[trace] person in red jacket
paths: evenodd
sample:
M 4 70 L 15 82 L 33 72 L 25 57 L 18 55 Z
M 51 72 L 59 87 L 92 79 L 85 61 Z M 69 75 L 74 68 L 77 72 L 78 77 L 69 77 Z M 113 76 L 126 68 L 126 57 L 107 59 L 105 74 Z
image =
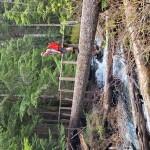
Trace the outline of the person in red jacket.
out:
M 52 42 L 48 44 L 46 52 L 42 52 L 41 55 L 42 56 L 44 57 L 45 56 L 49 55 L 62 54 L 75 50 L 74 49 L 73 47 L 62 48 L 60 44 L 55 42 Z

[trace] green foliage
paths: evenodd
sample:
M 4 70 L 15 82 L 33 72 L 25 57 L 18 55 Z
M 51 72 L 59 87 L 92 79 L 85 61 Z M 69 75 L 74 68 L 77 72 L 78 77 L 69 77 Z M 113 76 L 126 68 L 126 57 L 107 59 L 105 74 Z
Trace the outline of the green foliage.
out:
M 22 38 L 24 39 L 13 39 L 9 42 L 4 44 L 4 46 L 0 48 L 0 66 L 1 70 L 0 75 L 0 82 L 3 87 L 1 91 L 5 92 L 1 94 L 7 94 L 8 96 L 3 98 L 0 103 L 0 126 L 1 130 L 0 139 L 0 149 L 19 149 L 21 145 L 22 141 L 24 137 L 29 137 L 33 134 L 33 130 L 38 122 L 39 120 L 38 116 L 34 115 L 33 111 L 38 107 L 39 98 L 41 94 L 48 93 L 49 95 L 57 93 L 58 86 L 58 80 L 57 76 L 59 72 L 59 62 L 60 56 L 56 57 L 50 56 L 43 58 L 40 55 L 42 47 L 37 49 L 36 46 L 33 47 L 34 44 L 32 39 L 27 37 Z M 51 142 L 47 140 L 47 142 L 43 141 L 37 137 L 36 139 L 41 143 L 40 149 L 44 149 L 47 144 L 47 149 L 49 149 Z
M 60 126 L 60 131 L 59 142 L 60 148 L 61 150 L 65 150 L 65 145 L 66 141 L 65 143 L 66 140 L 65 135 L 65 130 L 63 125 Z
M 40 53 L 40 49 L 33 48 L 33 46 L 32 39 L 27 37 L 22 40 L 20 39 L 16 40 L 12 40 L 9 42 L 5 48 L 1 48 L 1 55 L 0 66 L 2 70 L 0 74 L 0 79 L 3 84 L 10 94 L 15 94 L 24 96 L 20 102 L 20 116 L 22 119 L 26 111 L 30 116 L 31 111 L 33 107 L 37 107 L 37 104 L 39 96 L 43 91 L 46 88 L 50 86 L 57 87 L 58 83 L 58 79 L 56 75 L 56 71 L 58 73 L 59 68 L 57 68 L 58 66 L 58 57 L 57 57 L 41 58 Z M 53 59 L 57 60 L 57 65 L 55 64 Z M 49 67 L 49 62 L 51 62 L 51 64 Z
M 66 137 L 65 136 L 65 130 L 63 126 L 62 124 L 59 128 L 59 135 L 58 139 L 54 139 L 50 130 L 49 128 L 48 133 L 49 134 L 47 139 L 41 139 L 37 137 L 39 136 L 35 135 L 33 136 L 31 142 L 32 140 L 32 149 L 41 150 L 56 150 L 60 149 L 61 150 L 65 150 Z
M 106 48 L 106 40 L 104 40 L 100 48 L 102 49 L 100 49 L 103 53 L 105 46 Z
M 59 17 L 60 22 L 65 22 L 70 16 L 72 9 L 70 0 L 64 0 L 66 1 L 58 0 L 50 0 L 52 1 L 46 0 L 44 1 L 40 0 L 35 0 L 29 1 L 19 0 L 19 3 L 17 3 L 17 2 L 12 5 L 7 1 L 5 1 L 4 6 L 5 10 L 4 15 L 6 17 L 10 20 L 15 20 L 16 24 L 22 25 L 26 25 L 30 24 L 33 20 L 37 22 L 44 21 L 46 21 L 48 24 L 49 22 L 49 17 L 55 14 L 56 15 Z
M 52 132 L 51 134 L 50 129 L 48 132 L 49 136 L 48 134 L 48 139 L 43 139 L 37 138 L 39 137 L 35 134 L 32 138 L 32 148 L 36 150 L 57 150 L 58 144 L 56 139 L 55 141 L 52 137 Z
M 40 119 L 36 113 L 36 109 L 38 109 L 39 105 L 40 95 L 49 94 L 47 95 L 57 94 L 58 86 L 58 80 L 60 68 L 60 56 L 48 56 L 43 59 L 40 55 L 41 51 L 45 51 L 46 46 L 48 42 L 48 39 L 60 41 L 60 37 L 56 38 L 59 33 L 59 29 L 50 29 L 48 34 L 49 38 L 39 38 L 33 39 L 29 37 L 25 36 L 23 38 L 15 39 L 10 39 L 10 30 L 8 25 L 12 24 L 6 20 L 7 24 L 3 23 L 0 27 L 1 30 L 4 31 L 5 38 L 2 36 L 2 40 L 8 39 L 0 44 L 0 66 L 1 70 L 0 75 L 0 86 L 1 94 L 6 94 L 7 96 L 1 99 L 0 104 L 0 149 L 16 150 L 21 149 L 42 149 L 47 150 L 51 149 L 54 150 L 59 148 L 56 142 L 60 143 L 62 149 L 65 149 L 65 136 L 63 127 L 60 130 L 60 137 L 55 142 L 49 130 L 49 139 L 40 139 L 35 133 L 34 135 L 34 130 Z M 71 8 L 70 1 L 67 0 L 63 1 L 47 1 L 35 0 L 31 1 L 25 0 L 20 0 L 15 3 L 11 4 L 8 1 L 4 3 L 5 7 L 5 11 L 4 16 L 0 16 L 1 20 L 7 17 L 10 20 L 14 20 L 17 24 L 22 25 L 22 24 L 26 25 L 32 23 L 39 22 L 42 20 L 49 22 L 50 18 L 54 13 L 59 16 L 61 22 L 65 22 L 70 14 Z M 70 68 L 65 67 L 64 72 L 69 74 L 74 74 L 75 68 Z M 55 3 L 58 2 L 55 10 L 51 11 L 51 3 Z M 65 55 L 70 59 L 74 58 L 73 54 L 69 56 Z M 26 3 L 24 4 L 16 4 L 19 3 Z M 44 33 L 48 33 L 45 30 Z
M 18 150 L 19 148 L 17 144 L 16 145 L 17 141 L 17 137 L 12 137 L 11 134 L 8 135 L 8 131 L 4 131 L 4 130 L 0 125 L 0 149 L 3 150 Z M 11 136 L 8 138 L 7 137 L 7 136 Z
M 4 18 L 3 18 L 1 14 L 0 15 L 0 21 L 1 19 L 0 26 L 0 30 L 1 32 L 0 37 L 0 41 L 6 40 L 10 38 L 9 29 L 8 24 Z M 2 44 L 1 42 L 0 44 Z
M 1 124 L 0 139 L 0 149 L 10 149 L 15 150 L 19 149 L 19 148 L 21 144 L 21 139 L 25 136 L 29 136 L 31 133 L 37 122 L 37 118 L 35 117 L 32 118 L 26 115 L 22 120 L 22 122 L 21 122 L 19 114 L 19 102 L 14 101 L 7 97 L 7 100 L 5 97 L 3 100 L 0 104 L 0 120 Z M 3 119 L 3 123 L 2 121 Z
M 71 43 L 76 44 L 80 43 L 79 42 L 80 28 L 80 24 L 77 24 L 74 26 L 73 27 L 71 35 Z
M 107 0 L 102 0 L 101 5 L 102 12 L 103 11 L 105 11 L 107 7 Z
M 32 150 L 32 146 L 30 144 L 28 140 L 28 138 L 24 138 L 23 141 L 23 146 L 24 144 L 23 150 Z
M 12 39 L 8 42 L 4 43 L 3 47 L 0 47 L 0 65 L 1 69 L 0 76 L 0 85 L 2 85 L 2 91 L 5 93 L 1 93 L 9 95 L 1 99 L 0 106 L 0 149 L 9 149 L 16 150 L 23 146 L 23 143 L 26 148 L 32 146 L 32 149 L 53 149 L 58 149 L 58 146 L 54 140 L 53 141 L 52 135 L 49 130 L 49 139 L 41 139 L 36 135 L 32 136 L 33 134 L 33 130 L 38 123 L 40 118 L 34 113 L 38 106 L 39 100 L 40 95 L 45 93 L 50 95 L 57 94 L 58 86 L 58 80 L 60 68 L 60 55 L 56 56 L 48 56 L 44 58 L 40 56 L 42 45 L 37 48 L 32 39 L 28 37 L 25 37 L 21 39 Z M 58 140 L 61 146 L 61 149 L 65 149 L 65 132 L 63 126 L 60 129 L 60 136 Z M 75 71 L 75 67 L 69 67 L 65 66 L 63 70 L 66 74 L 70 75 L 74 75 Z M 64 58 L 70 60 L 75 59 L 75 55 L 71 53 L 65 55 Z M 27 136 L 30 141 L 30 146 L 29 146 L 27 140 L 23 141 Z
M 105 131 L 102 125 L 102 116 L 101 116 L 98 114 L 94 114 L 90 115 L 86 114 L 86 120 L 87 124 L 86 133 L 85 132 L 87 140 L 88 138 L 90 139 L 93 135 L 94 134 L 96 133 L 98 135 L 99 139 L 99 140 L 103 140 L 104 139 Z

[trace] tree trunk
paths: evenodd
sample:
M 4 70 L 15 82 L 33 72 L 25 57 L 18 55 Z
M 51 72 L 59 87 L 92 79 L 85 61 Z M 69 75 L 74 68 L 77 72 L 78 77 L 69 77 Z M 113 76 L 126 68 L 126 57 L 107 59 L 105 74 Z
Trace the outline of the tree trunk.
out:
M 81 21 L 81 26 L 79 44 L 79 50 L 77 67 L 76 71 L 75 84 L 74 91 L 72 108 L 70 122 L 69 127 L 71 128 L 75 128 L 79 127 L 79 120 L 81 111 L 82 101 L 84 97 L 86 89 L 86 84 L 87 84 L 90 66 L 90 62 L 93 48 L 94 44 L 94 41 L 96 30 L 98 20 L 99 12 L 99 8 L 98 3 L 94 0 L 83 0 L 82 16 Z M 73 132 L 72 130 L 69 135 L 69 137 L 71 137 Z
M 146 66 L 144 60 L 142 59 L 142 55 L 144 52 L 144 47 L 141 41 L 140 42 L 139 30 L 138 32 L 139 28 L 138 29 L 139 25 L 140 27 L 138 17 L 139 15 L 137 11 L 138 10 L 138 6 L 134 3 L 129 0 L 123 0 L 125 7 L 125 11 L 127 27 L 129 33 L 131 38 L 130 39 L 130 43 L 132 47 L 136 65 L 137 69 L 138 76 L 140 88 L 140 91 L 144 101 L 145 101 L 146 106 L 148 107 L 148 112 L 150 117 L 150 70 L 149 66 Z M 142 109 L 140 104 L 137 104 L 137 106 L 133 106 L 134 105 L 136 105 L 132 102 L 134 98 L 137 102 L 139 100 L 132 93 L 133 88 L 130 80 L 129 82 L 129 86 L 131 102 L 133 103 L 132 107 L 136 114 L 136 118 L 134 114 L 133 113 L 134 118 L 134 122 L 138 133 L 137 134 L 140 145 L 141 150 L 147 150 L 149 149 L 148 136 L 146 132 L 146 129 L 145 120 L 142 114 Z M 137 109 L 133 108 L 136 107 Z
M 111 38 L 109 38 L 109 32 L 107 28 L 106 33 L 106 38 L 107 48 L 106 61 L 105 59 L 106 63 L 106 74 L 105 81 L 104 92 L 103 107 L 104 110 L 103 115 L 103 126 L 107 117 L 108 112 L 110 104 L 110 102 L 109 104 L 111 97 L 112 99 L 112 89 L 111 85 L 110 85 L 113 79 L 112 80 L 113 70 L 113 60 L 114 44 L 114 40 L 111 36 Z M 106 26 L 108 26 L 108 10 L 106 13 Z
M 140 99 L 137 93 L 140 93 L 136 87 L 135 87 L 130 78 L 129 79 L 128 84 L 129 90 L 129 94 L 131 103 L 133 119 L 136 131 L 137 137 L 139 142 L 140 150 L 148 150 L 149 148 L 148 138 L 148 134 L 146 130 L 146 121 L 144 117 L 144 115 L 142 109 L 142 104 Z M 132 71 L 130 77 L 135 79 L 136 77 L 134 78 L 132 74 Z M 128 70 L 129 72 L 129 69 Z
M 150 115 L 150 67 L 148 64 L 146 67 L 146 63 L 143 59 L 143 53 L 149 48 L 144 48 L 144 44 L 143 46 L 141 39 L 140 41 L 139 29 L 140 25 L 138 18 L 139 14 L 137 10 L 139 9 L 137 5 L 132 1 L 128 0 L 123 0 L 124 4 L 127 27 L 128 31 L 130 35 L 130 43 L 132 47 L 133 51 L 133 53 L 135 60 L 137 68 L 138 75 L 140 88 L 141 94 L 148 109 L 149 117 Z

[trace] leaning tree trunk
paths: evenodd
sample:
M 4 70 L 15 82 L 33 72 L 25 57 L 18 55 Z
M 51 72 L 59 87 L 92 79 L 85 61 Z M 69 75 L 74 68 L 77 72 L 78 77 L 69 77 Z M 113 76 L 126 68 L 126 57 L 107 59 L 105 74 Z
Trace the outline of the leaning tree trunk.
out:
M 82 101 L 84 97 L 86 89 L 86 85 L 88 80 L 88 76 L 90 67 L 90 62 L 93 48 L 95 35 L 96 31 L 99 13 L 99 9 L 98 2 L 96 2 L 100 0 L 83 0 L 82 16 L 81 21 L 80 37 L 79 42 L 79 47 L 78 62 L 76 71 L 75 84 L 74 91 L 72 108 L 70 121 L 69 128 L 77 128 L 79 124 L 79 120 L 80 116 Z M 74 132 L 70 130 L 69 136 L 70 138 L 72 134 Z
M 135 60 L 136 63 L 139 80 L 140 90 L 141 94 L 148 109 L 149 117 L 150 115 L 150 67 L 147 63 L 147 66 L 145 65 L 146 63 L 143 58 L 143 53 L 146 52 L 146 48 L 148 52 L 147 44 L 145 47 L 144 45 L 140 39 L 139 29 L 140 25 L 139 22 L 141 22 L 137 19 L 139 19 L 139 11 L 138 13 L 139 8 L 135 2 L 137 1 L 123 0 L 124 4 L 127 27 L 128 31 L 130 35 L 130 43 L 132 47 L 133 51 L 133 53 Z
M 128 56 L 129 58 L 128 57 L 127 59 L 127 54 L 124 53 L 125 60 L 128 60 L 128 65 L 126 65 L 126 71 L 127 71 L 129 76 L 128 77 L 128 86 L 129 94 L 131 105 L 132 114 L 134 126 L 135 128 L 140 150 L 148 149 L 149 148 L 148 139 L 148 134 L 146 128 L 146 121 L 144 117 L 141 100 L 139 96 L 140 95 L 139 88 L 136 82 L 134 81 L 137 81 L 137 76 L 134 68 L 132 64 L 133 64 L 133 59 L 132 61 L 131 56 Z M 125 49 L 126 52 L 130 51 L 130 49 Z M 133 68 L 131 71 L 130 68 Z
M 132 71 L 128 82 L 129 92 L 130 99 L 131 103 L 133 119 L 136 131 L 137 137 L 139 142 L 140 150 L 148 150 L 149 148 L 148 138 L 148 134 L 146 130 L 146 121 L 144 117 L 144 115 L 142 111 L 142 104 L 140 99 L 137 93 L 139 93 L 138 89 L 135 87 L 131 81 L 131 78 L 133 78 L 132 73 Z
M 107 51 L 105 60 L 106 62 L 106 73 L 105 82 L 104 91 L 103 106 L 104 111 L 103 112 L 103 126 L 105 122 L 105 120 L 106 120 L 110 105 L 110 100 L 112 97 L 112 90 L 111 83 L 113 79 L 113 61 L 114 45 L 114 37 L 111 36 L 111 38 L 109 34 L 110 34 L 110 30 L 108 29 L 106 31 L 106 35 Z M 108 27 L 108 17 L 111 17 L 107 15 L 109 14 L 108 12 L 108 10 L 106 13 L 106 26 Z

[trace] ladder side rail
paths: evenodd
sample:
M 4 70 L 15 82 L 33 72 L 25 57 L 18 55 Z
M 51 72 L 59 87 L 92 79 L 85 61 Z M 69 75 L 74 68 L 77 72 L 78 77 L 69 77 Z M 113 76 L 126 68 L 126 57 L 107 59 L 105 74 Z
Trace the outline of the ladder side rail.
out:
M 62 98 L 62 94 L 60 90 L 60 96 L 59 108 L 58 119 L 58 123 L 60 123 L 60 119 L 61 109 Z M 63 23 L 63 27 L 61 28 L 63 28 L 62 41 L 62 49 L 64 45 L 64 31 L 65 27 Z M 63 57 L 63 53 L 61 56 L 61 65 L 60 76 L 61 78 L 62 70 L 62 65 Z M 60 79 L 59 82 L 59 89 L 60 89 L 61 83 Z

